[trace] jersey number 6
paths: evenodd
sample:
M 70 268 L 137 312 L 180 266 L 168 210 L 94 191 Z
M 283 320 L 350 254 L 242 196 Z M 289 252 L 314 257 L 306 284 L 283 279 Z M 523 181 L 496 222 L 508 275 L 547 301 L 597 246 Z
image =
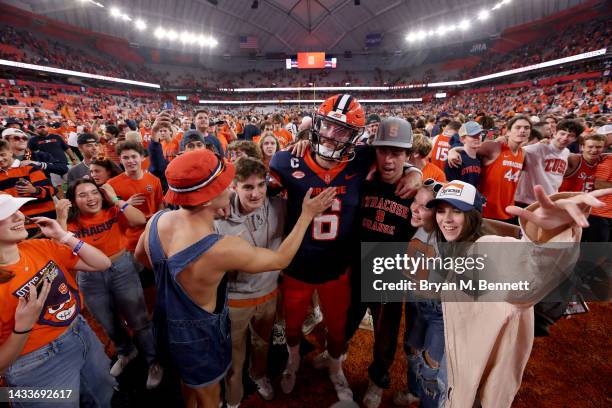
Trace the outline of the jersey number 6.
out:
M 312 235 L 314 240 L 333 240 L 337 237 L 339 226 L 339 214 L 341 210 L 341 199 L 335 198 L 327 212 L 318 216 L 313 219 Z

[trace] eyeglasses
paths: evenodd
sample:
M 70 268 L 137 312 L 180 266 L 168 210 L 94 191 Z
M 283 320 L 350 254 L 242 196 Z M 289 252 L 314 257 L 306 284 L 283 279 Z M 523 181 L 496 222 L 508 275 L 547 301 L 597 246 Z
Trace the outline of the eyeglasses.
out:
M 11 139 L 13 139 L 15 141 L 28 141 L 29 138 L 26 136 L 12 136 Z
M 430 189 L 434 194 L 437 194 L 444 185 L 444 184 L 437 181 L 432 178 L 428 178 L 423 182 L 423 186 L 426 188 Z

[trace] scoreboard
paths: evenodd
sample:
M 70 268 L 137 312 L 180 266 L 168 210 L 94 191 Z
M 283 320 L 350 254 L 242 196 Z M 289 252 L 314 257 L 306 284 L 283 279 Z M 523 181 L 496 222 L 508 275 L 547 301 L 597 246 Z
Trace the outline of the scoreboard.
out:
M 294 68 L 301 69 L 315 69 L 332 68 L 336 68 L 337 60 L 336 58 L 326 58 L 325 52 L 301 52 L 297 54 L 297 58 L 290 58 L 286 59 L 286 69 L 290 69 Z

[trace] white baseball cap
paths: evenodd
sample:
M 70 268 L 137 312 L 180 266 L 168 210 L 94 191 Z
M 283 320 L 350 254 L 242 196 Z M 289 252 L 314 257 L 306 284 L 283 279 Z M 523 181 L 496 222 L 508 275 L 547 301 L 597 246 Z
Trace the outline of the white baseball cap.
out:
M 35 198 L 29 197 L 14 197 L 8 194 L 0 194 L 0 221 L 7 219 L 20 209 L 23 205 L 30 201 L 35 200 Z
M 19 129 L 11 128 L 9 128 L 2 131 L 2 138 L 3 138 L 7 139 L 8 137 L 17 135 L 18 136 L 24 136 L 28 137 L 28 135 L 26 133 Z
M 462 211 L 468 211 L 475 209 L 482 212 L 482 208 L 486 200 L 477 190 L 473 185 L 460 180 L 453 180 L 444 185 L 438 192 L 435 198 L 427 203 L 426 208 L 432 208 L 443 201 Z
M 607 124 L 609 125 L 606 125 L 599 127 L 596 131 L 597 134 L 606 135 L 612 133 L 612 126 L 611 124 Z

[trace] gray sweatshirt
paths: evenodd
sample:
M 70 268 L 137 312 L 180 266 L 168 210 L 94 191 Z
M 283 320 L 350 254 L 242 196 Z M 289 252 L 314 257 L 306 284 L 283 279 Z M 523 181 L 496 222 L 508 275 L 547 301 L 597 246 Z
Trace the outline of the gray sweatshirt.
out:
M 280 246 L 284 237 L 286 217 L 286 201 L 280 197 L 266 198 L 262 207 L 246 215 L 240 214 L 238 196 L 234 195 L 231 200 L 231 206 L 230 217 L 226 220 L 215 220 L 215 228 L 218 234 L 239 236 L 255 246 L 275 250 Z M 277 288 L 278 275 L 281 271 L 277 270 L 255 274 L 234 271 L 228 271 L 229 277 L 228 287 L 229 291 L 229 299 L 250 299 L 260 297 L 268 294 Z

